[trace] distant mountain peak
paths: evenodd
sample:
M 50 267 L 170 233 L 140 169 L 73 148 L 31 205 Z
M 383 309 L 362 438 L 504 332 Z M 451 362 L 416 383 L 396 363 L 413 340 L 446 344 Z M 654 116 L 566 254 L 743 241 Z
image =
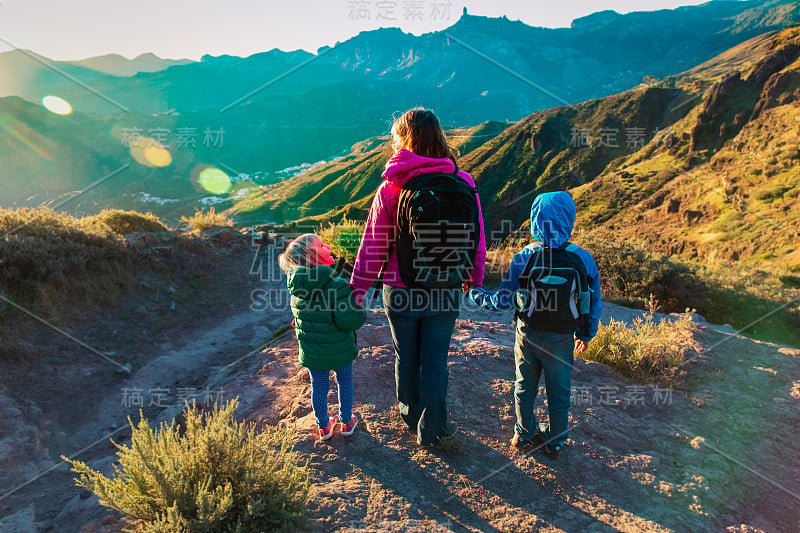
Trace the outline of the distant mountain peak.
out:
M 63 63 L 86 68 L 101 74 L 123 77 L 132 76 L 140 72 L 156 72 L 173 66 L 194 62 L 187 59 L 164 59 L 151 52 L 145 52 L 131 59 L 116 53 L 111 53 L 77 60 L 67 61 Z
M 135 60 L 160 60 L 164 59 L 151 52 L 148 52 L 140 54 L 133 59 Z
M 623 15 L 613 10 L 603 10 L 573 20 L 571 24 L 571 29 L 587 29 L 593 27 L 603 26 L 618 19 L 623 17 Z
M 401 28 L 394 26 L 390 27 L 383 27 L 372 30 L 365 30 L 360 32 L 358 36 L 371 35 L 373 36 L 390 37 L 411 35 L 404 32 Z
M 40 58 L 49 59 L 44 56 L 32 50 L 23 48 L 17 48 L 4 52 L 0 52 L 0 56 L 12 57 L 23 56 L 29 56 L 33 55 Z

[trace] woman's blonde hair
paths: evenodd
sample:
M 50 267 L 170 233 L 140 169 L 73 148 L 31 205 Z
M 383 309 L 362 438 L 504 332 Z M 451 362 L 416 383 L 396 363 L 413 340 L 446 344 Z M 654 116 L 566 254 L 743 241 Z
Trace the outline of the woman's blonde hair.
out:
M 405 112 L 395 120 L 391 128 L 391 133 L 393 138 L 392 145 L 395 150 L 406 149 L 418 155 L 434 158 L 449 158 L 456 164 L 457 150 L 449 146 L 443 129 L 439 120 L 432 110 L 421 108 L 415 108 Z
M 300 236 L 291 241 L 287 246 L 286 250 L 278 258 L 278 263 L 281 270 L 285 272 L 290 268 L 295 266 L 304 267 L 313 267 L 319 265 L 319 247 L 323 242 L 320 237 L 313 233 L 309 233 Z

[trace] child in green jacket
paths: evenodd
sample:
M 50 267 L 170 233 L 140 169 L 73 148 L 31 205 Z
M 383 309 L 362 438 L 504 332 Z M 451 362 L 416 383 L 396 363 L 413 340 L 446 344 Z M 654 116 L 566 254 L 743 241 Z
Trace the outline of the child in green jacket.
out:
M 287 275 L 287 284 L 291 297 L 291 304 L 299 346 L 299 363 L 310 371 L 312 390 L 312 404 L 321 440 L 328 440 L 333 434 L 334 423 L 329 419 L 327 398 L 330 386 L 329 375 L 331 369 L 335 371 L 338 388 L 340 433 L 346 436 L 352 435 L 357 423 L 357 417 L 352 413 L 353 395 L 352 362 L 358 353 L 355 331 L 362 326 L 366 318 L 366 313 L 363 307 L 356 305 L 350 285 L 344 279 L 337 277 L 331 266 L 334 262 L 328 246 L 315 234 L 305 234 L 290 242 L 285 252 L 279 256 L 279 266 Z

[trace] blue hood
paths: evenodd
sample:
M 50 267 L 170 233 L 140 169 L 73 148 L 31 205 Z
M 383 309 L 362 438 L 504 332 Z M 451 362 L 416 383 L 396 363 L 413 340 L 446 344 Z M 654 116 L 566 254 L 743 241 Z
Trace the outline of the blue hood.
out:
M 568 241 L 572 233 L 576 217 L 576 205 L 570 194 L 563 191 L 540 194 L 534 201 L 531 208 L 531 234 L 534 239 L 551 248 L 556 248 Z

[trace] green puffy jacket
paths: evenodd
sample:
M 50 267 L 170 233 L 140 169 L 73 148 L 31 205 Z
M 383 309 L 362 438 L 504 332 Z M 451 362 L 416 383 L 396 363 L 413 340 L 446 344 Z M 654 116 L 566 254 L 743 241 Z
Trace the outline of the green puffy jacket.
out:
M 287 284 L 291 297 L 291 304 L 299 346 L 299 361 L 301 365 L 313 370 L 331 370 L 343 367 L 355 359 L 357 352 L 355 331 L 365 323 L 366 313 L 364 308 L 356 305 L 350 285 L 342 278 L 336 277 L 332 268 L 324 264 L 312 268 L 298 267 L 290 268 L 287 273 Z

